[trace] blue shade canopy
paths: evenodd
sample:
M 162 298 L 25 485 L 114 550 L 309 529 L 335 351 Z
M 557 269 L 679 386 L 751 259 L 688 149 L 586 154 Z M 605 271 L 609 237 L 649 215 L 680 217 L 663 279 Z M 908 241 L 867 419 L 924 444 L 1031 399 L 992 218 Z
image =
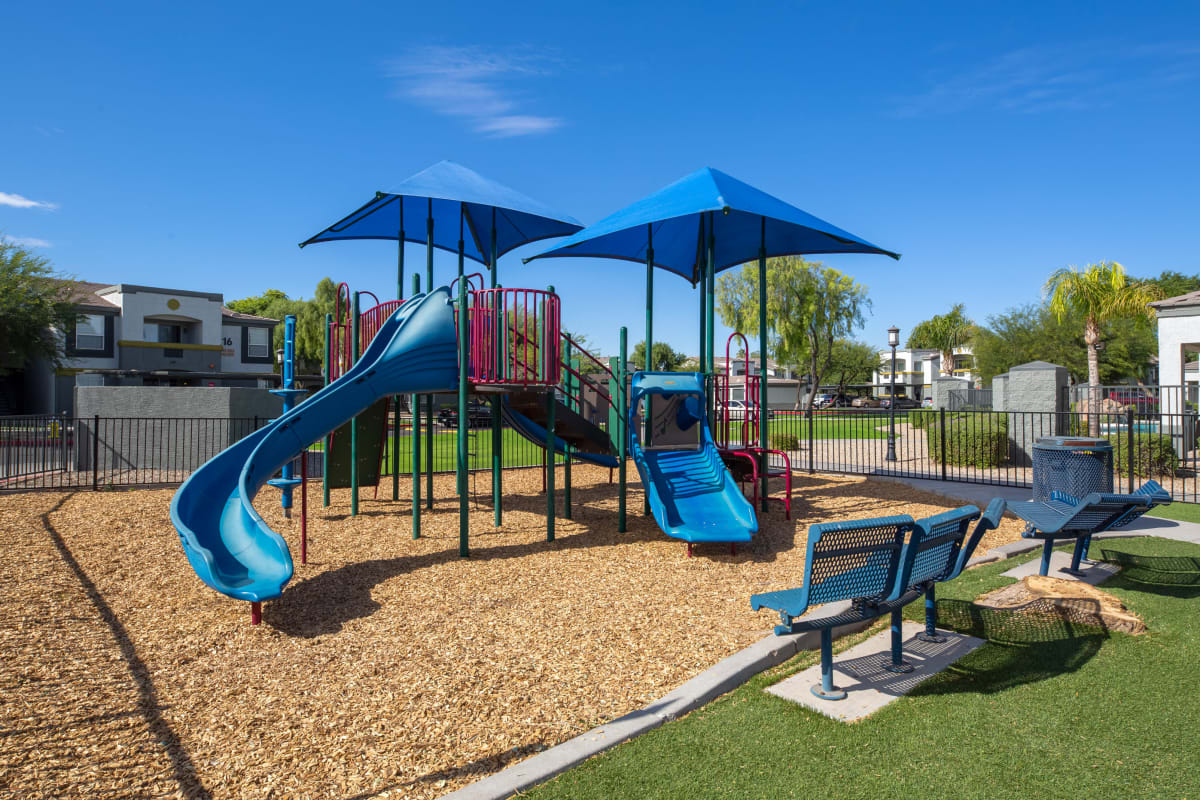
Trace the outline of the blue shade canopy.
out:
M 552 248 L 525 260 L 548 257 L 597 257 L 623 259 L 645 264 L 649 230 L 653 233 L 654 265 L 697 283 L 706 246 L 701 240 L 701 221 L 711 218 L 715 232 L 715 268 L 717 272 L 757 258 L 764 233 L 767 256 L 837 253 L 876 253 L 899 259 L 899 254 L 883 249 L 715 169 L 705 167 L 582 230 Z
M 425 244 L 430 205 L 434 222 L 433 246 L 457 254 L 460 228 L 460 208 L 463 218 L 464 256 L 491 267 L 491 231 L 495 219 L 498 256 L 527 243 L 572 234 L 583 227 L 572 217 L 559 213 L 520 193 L 453 162 L 442 161 L 405 180 L 391 192 L 376 192 L 375 198 L 341 220 L 301 243 L 300 247 L 319 242 L 358 239 L 399 240 L 402 217 L 405 241 Z

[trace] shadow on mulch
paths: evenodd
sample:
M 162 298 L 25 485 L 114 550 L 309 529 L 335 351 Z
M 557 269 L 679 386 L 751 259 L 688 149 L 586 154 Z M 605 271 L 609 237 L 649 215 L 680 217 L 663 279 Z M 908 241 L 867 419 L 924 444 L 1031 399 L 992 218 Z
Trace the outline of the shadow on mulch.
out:
M 62 497 L 55 506 L 41 516 L 43 526 L 62 559 L 74 574 L 102 621 L 107 625 L 127 666 L 138 693 L 138 709 L 145 719 L 152 739 L 163 747 L 170 760 L 174 778 L 184 796 L 190 798 L 211 798 L 210 794 L 197 775 L 195 766 L 176 733 L 162 715 L 156 689 L 148 669 L 138 653 L 122 623 L 78 562 L 51 520 L 51 516 L 62 508 L 65 503 L 74 497 L 74 493 Z

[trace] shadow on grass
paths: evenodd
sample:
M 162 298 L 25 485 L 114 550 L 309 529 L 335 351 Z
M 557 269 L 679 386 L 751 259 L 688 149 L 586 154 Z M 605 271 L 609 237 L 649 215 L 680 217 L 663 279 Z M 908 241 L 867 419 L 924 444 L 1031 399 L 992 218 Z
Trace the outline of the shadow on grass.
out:
M 1097 654 L 1109 635 L 1099 616 L 1100 605 L 1094 600 L 1073 600 L 1058 606 L 1045 601 L 1035 601 L 1016 609 L 991 608 L 960 600 L 937 600 L 938 626 L 986 640 L 990 644 L 948 667 L 937 680 L 925 681 L 912 695 L 932 695 L 958 693 L 992 694 L 1019 686 L 1042 681 L 1076 671 Z
M 1130 584 L 1131 589 L 1186 598 L 1200 596 L 1200 558 L 1185 556 L 1150 556 L 1133 554 L 1105 548 L 1101 550 L 1104 561 L 1121 566 L 1120 578 Z

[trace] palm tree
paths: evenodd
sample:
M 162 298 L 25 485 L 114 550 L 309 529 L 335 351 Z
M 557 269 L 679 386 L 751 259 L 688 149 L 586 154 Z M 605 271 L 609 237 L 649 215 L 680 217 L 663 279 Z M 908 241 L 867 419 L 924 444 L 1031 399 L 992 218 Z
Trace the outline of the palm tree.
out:
M 1153 313 L 1148 304 L 1163 297 L 1162 290 L 1154 284 L 1128 280 L 1123 266 L 1116 262 L 1100 262 L 1081 270 L 1077 268 L 1061 268 L 1055 271 L 1046 282 L 1044 290 L 1049 299 L 1049 309 L 1060 322 L 1072 312 L 1084 318 L 1084 340 L 1087 348 L 1089 393 L 1089 432 L 1094 436 L 1098 431 L 1096 404 L 1099 398 L 1099 363 L 1098 350 L 1103 324 L 1117 319 L 1144 316 L 1152 317 Z
M 940 370 L 942 374 L 952 375 L 954 368 L 953 350 L 966 344 L 973 338 L 975 331 L 975 324 L 966 316 L 964 303 L 954 305 L 946 314 L 936 315 L 930 319 L 920 323 L 914 328 L 907 341 L 907 347 L 934 349 L 940 353 Z

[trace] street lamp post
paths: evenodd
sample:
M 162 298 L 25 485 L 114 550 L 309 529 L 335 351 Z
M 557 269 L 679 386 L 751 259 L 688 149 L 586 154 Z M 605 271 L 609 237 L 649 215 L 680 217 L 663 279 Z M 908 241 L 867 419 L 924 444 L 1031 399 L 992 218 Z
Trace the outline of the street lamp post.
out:
M 896 361 L 896 349 L 899 343 L 899 329 L 894 325 L 888 329 L 888 341 L 891 351 L 890 391 L 889 410 L 889 428 L 886 460 L 892 462 L 897 461 L 895 446 L 895 406 L 896 402 L 895 385 Z

